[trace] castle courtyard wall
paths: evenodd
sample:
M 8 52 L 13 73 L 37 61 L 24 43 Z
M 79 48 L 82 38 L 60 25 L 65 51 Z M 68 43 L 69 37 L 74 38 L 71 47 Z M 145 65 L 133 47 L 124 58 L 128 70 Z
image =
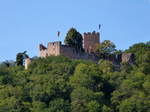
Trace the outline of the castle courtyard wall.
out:
M 77 59 L 90 60 L 96 62 L 98 62 L 99 58 L 93 54 L 91 54 L 84 52 L 75 52 L 77 51 L 73 48 L 65 45 L 61 45 L 61 51 L 60 49 L 61 53 L 60 54 L 64 56 L 68 57 L 72 59 Z
M 78 55 L 75 50 L 74 48 L 64 45 L 61 45 L 60 52 L 61 55 L 71 58 L 75 58 L 76 56 L 77 55 Z

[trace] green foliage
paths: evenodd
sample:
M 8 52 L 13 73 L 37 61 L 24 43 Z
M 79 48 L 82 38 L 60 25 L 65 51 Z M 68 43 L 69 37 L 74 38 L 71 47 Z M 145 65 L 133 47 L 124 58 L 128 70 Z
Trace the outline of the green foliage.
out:
M 0 68 L 3 67 L 10 67 L 15 66 L 15 62 L 11 60 L 7 60 L 1 63 L 0 64 Z
M 79 111 L 80 112 L 87 112 L 87 110 L 91 110 L 90 105 L 92 104 L 88 104 L 92 101 L 101 100 L 103 95 L 103 93 L 101 92 L 95 92 L 89 89 L 83 87 L 79 87 L 75 89 L 72 91 L 71 97 L 72 111 L 75 112 Z M 98 107 L 93 107 L 96 108 Z
M 150 62 L 149 43 L 143 44 L 143 43 L 132 46 L 127 52 L 135 52 L 137 60 L 136 65 L 131 65 L 127 63 L 121 63 L 121 68 L 117 71 L 113 63 L 109 61 L 104 60 L 100 60 L 98 64 L 88 61 L 76 60 L 72 60 L 65 57 L 61 56 L 42 58 L 38 58 L 34 59 L 30 65 L 28 70 L 24 70 L 23 66 L 6 66 L 0 63 L 0 112 L 149 112 L 150 106 Z M 143 55 L 140 55 L 142 51 Z
M 70 105 L 68 101 L 64 101 L 64 99 L 55 99 L 55 100 L 50 102 L 49 105 L 49 109 L 47 109 L 51 112 L 70 112 Z
M 89 102 L 87 106 L 88 110 L 88 112 L 98 112 L 102 111 L 102 108 L 100 104 L 96 101 L 93 101 Z
M 100 60 L 99 63 L 100 70 L 104 73 L 106 73 L 106 74 L 114 71 L 114 66 L 112 62 L 105 60 Z
M 105 40 L 98 46 L 97 51 L 103 54 L 110 54 L 115 52 L 116 51 L 115 47 L 116 48 L 115 44 L 109 40 Z
M 128 63 L 121 63 L 121 71 L 125 73 L 129 73 L 133 70 L 133 66 Z
M 18 53 L 16 57 L 16 60 L 17 66 L 23 66 L 23 58 L 24 60 L 22 53 Z
M 139 64 L 143 63 L 147 61 L 150 62 L 150 59 L 148 55 L 149 55 L 150 50 L 150 46 L 149 42 L 145 43 L 141 43 L 135 44 L 132 46 L 127 50 L 125 51 L 129 53 L 134 53 L 136 56 L 136 63 Z
M 17 66 L 23 66 L 24 64 L 24 59 L 29 57 L 28 56 L 26 53 L 26 51 L 22 52 L 24 53 L 18 53 L 16 56 L 16 62 Z
M 75 28 L 71 28 L 68 32 L 65 38 L 65 44 L 75 48 L 76 50 L 77 51 L 81 51 L 79 52 L 83 51 L 83 46 L 82 48 L 83 42 L 82 43 L 83 39 L 82 36 Z
M 73 76 L 70 78 L 70 82 L 71 84 L 74 88 L 79 87 L 84 87 L 89 88 L 95 90 L 100 90 L 102 86 L 103 81 L 100 75 L 101 75 L 99 71 L 97 66 L 95 64 L 89 65 L 83 64 L 79 64 L 76 68 L 76 69 Z

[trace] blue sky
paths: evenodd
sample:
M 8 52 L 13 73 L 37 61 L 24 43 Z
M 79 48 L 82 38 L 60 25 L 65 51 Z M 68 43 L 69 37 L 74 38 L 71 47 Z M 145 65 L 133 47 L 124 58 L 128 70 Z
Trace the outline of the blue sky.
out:
M 113 41 L 116 45 L 118 49 L 126 49 L 130 46 L 135 43 L 141 42 L 145 42 L 150 40 L 150 0 L 0 0 L 0 61 L 15 59 L 15 57 L 18 52 L 22 52 L 26 50 L 30 56 L 38 56 L 38 44 L 42 43 L 46 45 L 51 41 L 59 41 L 59 40 L 63 41 L 66 34 L 70 27 L 74 27 L 81 33 L 87 32 L 91 32 L 94 30 L 98 31 L 98 24 L 102 24 L 101 35 L 101 41 L 105 40 L 109 40 Z M 57 30 L 61 31 L 61 36 L 59 39 L 57 36 Z

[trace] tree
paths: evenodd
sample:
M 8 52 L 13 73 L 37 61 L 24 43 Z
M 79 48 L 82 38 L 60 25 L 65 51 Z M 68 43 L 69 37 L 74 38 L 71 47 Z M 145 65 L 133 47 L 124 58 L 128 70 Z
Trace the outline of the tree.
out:
M 121 68 L 120 68 L 122 72 L 131 73 L 129 72 L 133 69 L 133 65 L 132 67 L 129 63 L 125 62 L 123 63 L 121 63 Z
M 139 72 L 134 72 L 131 74 L 123 80 L 119 87 L 112 93 L 112 102 L 114 106 L 115 104 L 116 111 L 118 110 L 120 112 L 149 112 L 150 104 L 149 98 L 150 98 L 148 86 L 147 84 L 148 84 L 150 78 L 144 74 Z
M 149 63 L 150 62 L 150 58 L 148 57 L 150 49 L 150 43 L 149 45 L 150 42 L 146 42 L 148 43 L 138 43 L 133 45 L 128 49 L 124 52 L 130 53 L 134 53 L 136 58 L 136 64 L 140 64 L 147 61 L 147 59 Z
M 103 85 L 103 78 L 101 77 L 101 73 L 97 66 L 94 64 L 89 65 L 83 64 L 79 64 L 76 68 L 74 74 L 70 79 L 70 83 L 74 88 L 83 87 L 91 89 L 95 91 L 100 91 L 102 89 Z
M 102 108 L 100 104 L 96 101 L 92 101 L 90 102 L 89 102 L 87 106 L 88 110 L 88 112 L 101 112 L 102 110 L 101 111 Z
M 110 54 L 115 52 L 116 51 L 115 47 L 116 48 L 115 44 L 109 40 L 105 40 L 98 46 L 97 51 L 104 54 Z
M 96 112 L 95 109 L 98 111 L 98 110 L 100 103 L 96 101 L 99 101 L 97 100 L 101 101 L 103 96 L 103 93 L 101 92 L 95 92 L 89 89 L 83 87 L 79 87 L 75 89 L 74 89 L 72 93 L 71 94 L 71 99 L 72 103 L 71 101 L 72 107 L 72 112 L 87 112 L 89 110 L 91 112 Z M 90 107 L 93 106 L 93 103 L 92 102 L 96 103 L 95 107 Z
M 26 51 L 22 52 L 24 53 L 18 53 L 16 57 L 16 62 L 17 66 L 23 66 L 24 62 L 24 59 L 29 57 L 28 56 L 26 53 Z
M 103 94 L 102 90 L 101 92 L 103 85 L 103 78 L 102 78 L 98 68 L 99 67 L 94 64 L 89 65 L 87 64 L 79 64 L 76 68 L 74 74 L 70 79 L 70 84 L 73 88 L 73 90 L 71 94 L 71 102 L 73 110 L 73 112 L 78 112 L 76 111 L 83 112 L 88 112 L 86 111 L 92 112 L 96 112 L 100 110 L 100 105 L 102 105 L 103 99 L 102 101 Z M 94 104 L 94 108 L 93 106 Z
M 65 38 L 65 41 L 64 41 L 66 45 L 68 45 L 75 48 L 77 52 L 78 51 L 80 52 L 83 51 L 83 40 L 82 36 L 75 28 L 71 28 L 68 32 Z
M 12 60 L 7 60 L 1 63 L 0 64 L 1 68 L 2 66 L 5 67 L 10 67 L 15 66 L 15 62 Z
M 48 108 L 49 112 L 70 112 L 70 103 L 68 101 L 64 101 L 64 99 L 55 99 L 55 100 L 50 102 L 49 105 L 49 110 Z
M 32 104 L 32 109 L 31 107 L 32 112 L 48 112 L 46 107 L 45 103 L 37 101 L 33 101 Z
M 5 86 L 0 85 L 0 94 L 1 92 L 0 97 L 0 112 L 29 112 L 29 108 L 28 107 L 29 103 L 26 103 L 25 100 L 24 102 L 22 98 L 23 94 L 22 87 L 17 87 L 19 86 L 14 87 L 9 85 L 5 85 Z
M 106 74 L 107 73 L 113 72 L 114 70 L 114 66 L 112 62 L 105 60 L 100 60 L 99 62 L 99 66 L 101 71 Z
M 150 50 L 150 43 L 136 45 L 128 51 L 136 54 L 136 57 L 139 63 L 133 66 L 127 63 L 121 63 L 121 68 L 116 69 L 113 63 L 106 60 L 100 60 L 98 65 L 90 61 L 74 60 L 61 56 L 52 56 L 45 58 L 40 58 L 34 59 L 30 66 L 29 70 L 25 70 L 23 66 L 14 66 L 8 62 L 0 64 L 0 112 L 149 112 L 150 106 Z M 24 52 L 21 56 L 25 57 Z

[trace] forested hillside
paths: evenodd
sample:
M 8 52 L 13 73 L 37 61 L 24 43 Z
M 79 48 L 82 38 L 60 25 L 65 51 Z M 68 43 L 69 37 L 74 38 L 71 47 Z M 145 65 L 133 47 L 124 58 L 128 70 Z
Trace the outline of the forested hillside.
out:
M 89 61 L 77 60 L 72 60 L 62 56 L 54 57 L 49 57 L 45 59 L 39 58 L 34 60 L 30 66 L 28 70 L 24 70 L 24 67 L 20 66 L 6 66 L 4 63 L 0 65 L 0 112 L 150 112 L 150 42 L 142 43 L 136 44 L 130 47 L 126 52 L 134 53 L 136 56 L 136 65 L 131 65 L 127 63 L 122 63 L 121 66 L 120 71 L 115 71 L 114 66 L 110 61 L 100 60 L 99 65 Z

